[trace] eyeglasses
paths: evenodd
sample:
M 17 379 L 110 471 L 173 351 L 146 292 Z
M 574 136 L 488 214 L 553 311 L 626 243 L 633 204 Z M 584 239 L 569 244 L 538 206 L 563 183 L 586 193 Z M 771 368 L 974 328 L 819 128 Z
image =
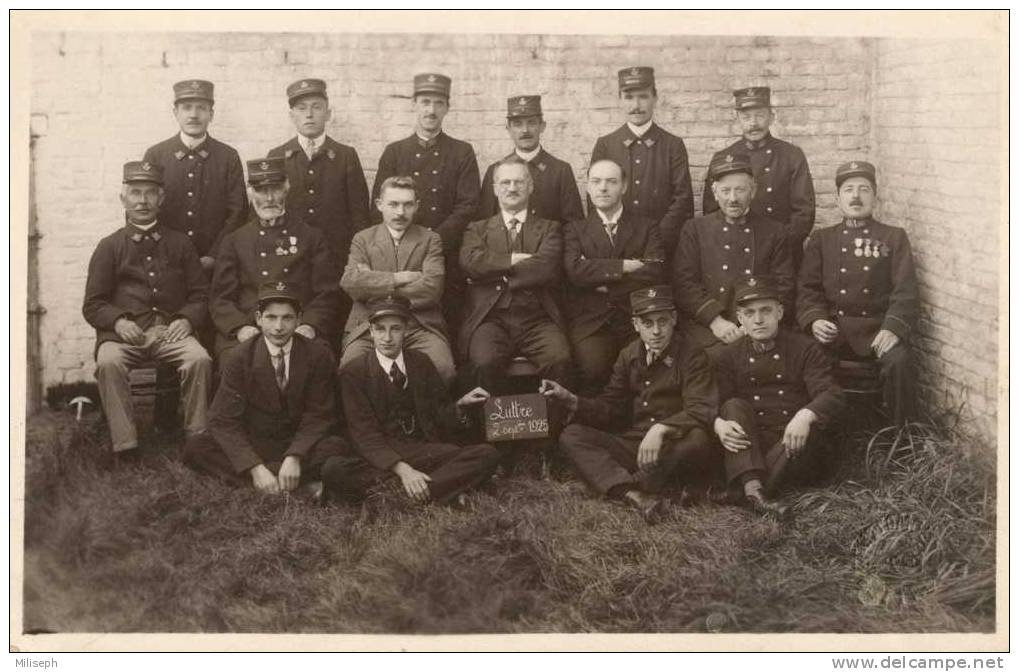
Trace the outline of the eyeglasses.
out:
M 522 187 L 528 184 L 529 180 L 522 179 L 518 180 L 501 180 L 497 183 L 500 188 L 518 187 Z

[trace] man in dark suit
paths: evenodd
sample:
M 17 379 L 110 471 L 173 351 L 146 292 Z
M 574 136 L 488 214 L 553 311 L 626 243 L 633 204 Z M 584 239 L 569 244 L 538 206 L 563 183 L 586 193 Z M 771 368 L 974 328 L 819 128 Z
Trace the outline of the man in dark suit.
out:
M 413 85 L 413 108 L 415 115 L 415 131 L 410 137 L 388 144 L 380 158 L 372 192 L 372 203 L 378 199 L 382 184 L 391 176 L 411 176 L 419 186 L 420 203 L 414 223 L 437 232 L 442 237 L 446 269 L 446 292 L 443 304 L 447 323 L 454 324 L 462 302 L 463 281 L 457 261 L 464 229 L 476 214 L 480 187 L 479 169 L 474 149 L 470 144 L 453 138 L 443 132 L 442 123 L 450 107 L 451 79 L 435 72 L 415 75 Z M 376 211 L 374 221 L 381 221 L 381 215 Z
M 416 502 L 456 503 L 462 493 L 481 484 L 491 476 L 499 462 L 499 454 L 492 446 L 485 444 L 462 446 L 444 440 L 470 424 L 467 409 L 488 399 L 490 395 L 484 389 L 476 388 L 454 402 L 450 402 L 446 386 L 428 357 L 421 353 L 403 349 L 403 338 L 411 316 L 409 299 L 395 296 L 371 301 L 368 306 L 374 349 L 341 369 L 339 377 L 343 404 L 348 429 L 357 457 L 347 457 L 327 467 L 325 478 L 347 496 L 361 496 L 372 484 L 394 475 L 399 477 L 406 495 Z
M 742 130 L 742 138 L 712 156 L 712 163 L 729 154 L 743 153 L 749 156 L 757 188 L 751 206 L 753 212 L 777 220 L 785 226 L 788 247 L 792 256 L 794 272 L 798 271 L 802 259 L 804 242 L 813 227 L 815 215 L 815 199 L 813 183 L 808 163 L 802 150 L 793 144 L 773 137 L 769 130 L 774 119 L 770 87 L 751 87 L 734 91 L 736 116 Z M 706 175 L 701 212 L 706 215 L 718 210 L 718 206 L 711 188 L 711 177 Z
M 166 196 L 160 214 L 160 225 L 184 234 L 192 241 L 204 269 L 211 274 L 220 241 L 225 234 L 241 226 L 245 220 L 247 209 L 243 172 L 240 157 L 235 149 L 211 137 L 207 132 L 214 115 L 213 83 L 203 80 L 184 80 L 173 85 L 174 97 L 173 113 L 180 128 L 179 133 L 151 147 L 145 152 L 143 160 L 163 168 Z
M 728 154 L 716 160 L 710 167 L 713 192 L 722 209 L 689 222 L 681 234 L 674 268 L 674 286 L 681 312 L 691 323 L 687 332 L 694 343 L 708 350 L 708 355 L 713 358 L 723 344 L 737 341 L 743 334 L 735 320 L 732 292 L 736 281 L 754 276 L 770 276 L 786 307 L 791 306 L 795 281 L 785 228 L 780 222 L 754 212 L 749 208 L 756 191 L 750 161 L 746 154 Z
M 270 150 L 268 157 L 284 157 L 290 189 L 287 201 L 287 212 L 324 233 L 340 266 L 344 266 L 353 235 L 369 225 L 368 189 L 357 151 L 352 147 L 340 143 L 326 134 L 326 125 L 332 117 L 325 81 L 318 79 L 302 79 L 290 84 L 286 90 L 290 108 L 290 117 L 298 134 L 284 144 Z
M 704 353 L 684 342 L 676 330 L 677 316 L 670 286 L 656 286 L 631 293 L 633 324 L 641 339 L 624 347 L 615 363 L 609 384 L 597 397 L 579 397 L 554 381 L 543 380 L 540 392 L 564 405 L 571 414 L 570 423 L 559 436 L 559 445 L 581 478 L 598 494 L 634 506 L 649 524 L 656 522 L 661 513 L 661 500 L 656 495 L 680 473 L 686 482 L 703 480 L 719 457 L 707 431 L 717 411 L 717 398 L 711 368 Z
M 194 435 L 206 430 L 206 413 L 212 365 L 209 355 L 193 335 L 207 320 L 208 285 L 196 252 L 186 235 L 164 226 L 158 217 L 163 199 L 163 172 L 158 165 L 144 161 L 125 163 L 123 170 L 123 187 L 120 198 L 125 210 L 125 225 L 100 241 L 90 260 L 83 304 L 84 318 L 97 330 L 96 376 L 104 412 L 108 422 L 114 454 L 135 455 L 138 444 L 128 376 L 131 368 L 148 359 L 174 364 L 180 372 L 186 431 Z
M 565 382 L 570 372 L 570 350 L 565 335 L 565 324 L 555 299 L 562 273 L 563 244 L 559 223 L 528 216 L 528 200 L 533 190 L 529 168 L 522 158 L 512 156 L 499 163 L 494 172 L 494 187 L 497 191 L 501 212 L 491 218 L 471 223 L 465 232 L 459 261 L 468 279 L 465 315 L 458 342 L 461 356 L 470 362 L 477 384 L 494 393 L 501 393 L 505 388 L 504 371 L 514 355 L 522 355 L 534 363 L 543 377 Z
M 514 152 L 508 156 L 516 155 L 528 163 L 535 189 L 529 205 L 531 215 L 565 224 L 571 221 L 583 219 L 584 215 L 576 180 L 570 164 L 549 154 L 541 144 L 541 137 L 546 127 L 541 106 L 541 96 L 536 95 L 513 96 L 507 100 L 507 129 L 515 147 Z M 493 176 L 496 162 L 487 168 L 482 182 L 479 208 L 476 217 L 480 219 L 491 217 L 499 211 L 499 203 L 494 191 Z
M 592 151 L 591 164 L 608 157 L 623 167 L 628 177 L 628 187 L 625 205 L 633 215 L 647 217 L 657 222 L 670 262 L 683 224 L 695 214 L 687 151 L 683 139 L 669 133 L 653 122 L 653 114 L 658 99 L 653 67 L 632 67 L 618 71 L 619 104 L 627 122 L 615 131 L 598 139 Z
M 919 311 L 917 280 L 908 237 L 903 229 L 881 223 L 873 217 L 876 195 L 876 171 L 873 165 L 864 161 L 852 161 L 838 167 L 835 178 L 839 206 L 845 216 L 841 224 L 817 230 L 809 239 L 799 277 L 797 308 L 799 324 L 840 359 L 878 362 L 886 406 L 894 423 L 900 426 L 916 416 L 915 380 L 910 339 L 915 329 Z
M 237 485 L 251 484 L 261 492 L 275 494 L 319 481 L 325 466 L 343 451 L 342 440 L 328 434 L 334 422 L 334 360 L 328 349 L 316 346 L 295 331 L 301 320 L 301 305 L 296 293 L 284 281 L 264 283 L 259 289 L 255 318 L 262 335 L 242 343 L 226 365 L 210 413 L 209 433 L 193 437 L 184 447 L 184 461 L 188 466 Z
M 324 233 L 286 212 L 286 201 L 289 188 L 283 158 L 266 158 L 248 162 L 249 191 L 254 213 L 249 222 L 223 239 L 212 282 L 210 311 L 218 331 L 216 346 L 217 357 L 259 334 L 259 328 L 253 320 L 259 287 L 266 282 L 284 281 L 302 304 L 302 324 L 296 328 L 298 334 L 329 346 L 336 332 L 338 281 L 338 267 Z
M 806 335 L 779 327 L 783 314 L 782 295 L 766 280 L 751 277 L 737 285 L 733 294 L 739 320 L 748 337 L 723 347 L 715 364 L 720 406 L 714 429 L 725 449 L 724 460 L 730 490 L 754 510 L 765 515 L 784 515 L 787 508 L 768 499 L 796 471 L 808 475 L 825 438 L 824 429 L 845 410 L 845 402 L 841 390 L 833 378 L 830 360 L 821 347 Z
M 637 289 L 661 283 L 664 275 L 664 252 L 656 221 L 629 214 L 622 201 L 626 191 L 626 177 L 623 168 L 608 158 L 592 164 L 588 172 L 588 193 L 594 207 L 587 218 L 568 223 L 565 227 L 565 250 L 564 265 L 568 280 L 564 309 L 569 327 L 569 335 L 580 376 L 581 394 L 594 396 L 606 382 L 621 348 L 637 337 L 630 313 L 629 294 Z

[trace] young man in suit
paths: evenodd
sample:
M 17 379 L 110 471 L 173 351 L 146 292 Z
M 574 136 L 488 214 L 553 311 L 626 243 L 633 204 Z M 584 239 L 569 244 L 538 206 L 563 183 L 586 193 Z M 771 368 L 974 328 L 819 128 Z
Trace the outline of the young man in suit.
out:
M 422 352 L 428 356 L 445 382 L 451 383 L 456 373 L 441 307 L 445 272 L 441 239 L 437 233 L 412 222 L 419 205 L 416 182 L 410 177 L 390 177 L 383 183 L 376 206 L 383 216 L 383 222 L 356 234 L 352 243 L 347 265 L 340 282 L 342 289 L 355 301 L 344 331 L 340 369 L 373 349 L 368 318 L 367 301 L 393 295 L 407 298 L 411 303 L 412 316 L 405 334 L 404 348 Z
M 302 308 L 297 293 L 283 281 L 264 283 L 259 290 L 254 317 L 261 335 L 241 343 L 226 364 L 210 412 L 209 432 L 194 437 L 185 444 L 184 461 L 188 466 L 236 485 L 250 484 L 261 493 L 275 494 L 321 480 L 323 467 L 343 451 L 343 440 L 329 434 L 334 421 L 334 360 L 328 349 L 317 346 L 296 331 L 301 321 Z
M 462 446 L 446 441 L 450 436 L 469 425 L 468 407 L 487 401 L 489 393 L 478 387 L 454 402 L 449 401 L 448 391 L 430 359 L 420 352 L 404 349 L 404 339 L 412 314 L 409 300 L 400 295 L 369 301 L 368 309 L 374 348 L 340 370 L 340 388 L 349 435 L 357 456 L 344 458 L 326 467 L 325 480 L 348 496 L 359 497 L 374 484 L 394 475 L 399 478 L 407 496 L 414 502 L 457 503 L 459 495 L 489 479 L 498 464 L 499 454 L 492 446 L 485 444 Z
M 656 222 L 630 213 L 622 202 L 627 189 L 625 172 L 620 165 L 608 158 L 591 164 L 588 173 L 588 192 L 594 207 L 587 218 L 568 223 L 565 227 L 565 249 L 564 266 L 568 280 L 564 309 L 569 327 L 569 336 L 580 377 L 580 389 L 583 394 L 596 395 L 607 380 L 619 351 L 637 336 L 633 328 L 628 297 L 633 290 L 661 283 L 663 279 L 665 254 Z
M 468 280 L 465 315 L 458 343 L 462 357 L 469 361 L 477 384 L 497 394 L 505 390 L 505 369 L 515 354 L 525 356 L 537 366 L 542 377 L 565 382 L 570 374 L 571 361 L 565 326 L 556 298 L 562 275 L 563 251 L 561 228 L 558 223 L 529 216 L 528 204 L 533 188 L 530 172 L 524 159 L 512 156 L 499 163 L 494 172 L 495 189 L 500 202 L 500 213 L 490 218 L 471 223 L 465 232 L 460 255 L 460 264 Z

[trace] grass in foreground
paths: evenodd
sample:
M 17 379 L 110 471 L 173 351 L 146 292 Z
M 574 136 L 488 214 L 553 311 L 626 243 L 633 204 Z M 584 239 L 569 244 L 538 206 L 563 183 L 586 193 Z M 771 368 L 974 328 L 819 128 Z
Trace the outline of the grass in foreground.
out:
M 156 439 L 139 465 L 110 470 L 102 465 L 103 419 L 94 416 L 77 432 L 67 416 L 46 411 L 29 419 L 26 471 L 25 627 L 27 631 L 413 633 L 618 632 L 888 632 L 991 631 L 994 627 L 994 458 L 924 426 L 847 438 L 835 451 L 838 472 L 830 483 L 789 493 L 797 514 L 786 527 L 733 507 L 673 508 L 665 522 L 649 529 L 629 510 L 591 498 L 579 482 L 512 477 L 470 497 L 473 511 L 463 512 L 432 506 L 416 510 L 389 489 L 361 504 L 318 507 L 298 497 L 263 497 L 249 490 L 229 489 L 179 464 L 179 442 Z

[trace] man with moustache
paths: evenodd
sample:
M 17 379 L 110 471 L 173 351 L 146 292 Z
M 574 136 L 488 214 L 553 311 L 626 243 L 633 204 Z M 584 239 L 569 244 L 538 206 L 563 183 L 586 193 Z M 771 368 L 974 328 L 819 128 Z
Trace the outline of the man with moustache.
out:
M 724 464 L 731 492 L 753 510 L 764 515 L 781 517 L 787 513 L 787 507 L 768 500 L 793 473 L 810 474 L 825 440 L 824 429 L 845 410 L 845 401 L 841 390 L 833 378 L 830 360 L 821 347 L 806 335 L 780 328 L 784 309 L 780 294 L 767 279 L 752 277 L 737 284 L 733 295 L 738 318 L 748 337 L 724 347 L 715 363 L 720 406 L 719 417 L 714 420 L 714 430 L 725 449 Z
M 665 131 L 652 120 L 658 97 L 653 67 L 631 67 L 618 71 L 620 108 L 626 120 L 625 124 L 615 131 L 598 139 L 592 151 L 591 164 L 607 157 L 622 166 L 628 178 L 625 205 L 631 214 L 649 218 L 658 223 L 669 264 L 684 223 L 694 215 L 693 195 L 687 152 L 682 139 Z
M 555 221 L 562 224 L 583 219 L 584 215 L 576 180 L 570 164 L 549 154 L 541 144 L 541 136 L 546 128 L 539 94 L 510 97 L 507 102 L 507 122 L 506 127 L 515 148 L 512 154 L 518 156 L 528 163 L 535 189 L 530 202 L 530 214 L 540 218 Z M 487 218 L 497 213 L 499 208 L 493 185 L 493 174 L 496 163 L 488 167 L 482 182 L 477 218 Z
M 563 243 L 559 223 L 530 216 L 527 206 L 534 187 L 527 163 L 516 155 L 499 162 L 492 174 L 501 212 L 489 218 L 473 222 L 466 229 L 460 254 L 460 264 L 468 280 L 465 315 L 458 342 L 461 356 L 471 364 L 476 383 L 495 394 L 505 390 L 505 369 L 515 355 L 525 356 L 537 367 L 542 377 L 565 382 L 570 372 L 570 350 L 565 334 L 565 323 L 555 299 L 562 274 Z
M 744 333 L 736 323 L 732 301 L 735 282 L 754 276 L 769 276 L 784 305 L 790 306 L 795 282 L 785 229 L 780 222 L 754 212 L 750 206 L 756 190 L 749 156 L 735 153 L 718 157 L 709 168 L 712 190 L 721 209 L 690 221 L 681 234 L 675 262 L 674 285 L 681 312 L 690 322 L 688 336 L 713 359 L 723 344 L 736 342 Z
M 591 164 L 588 172 L 587 191 L 593 205 L 587 218 L 568 223 L 565 227 L 565 247 L 564 266 L 568 280 L 564 309 L 569 327 L 569 336 L 580 377 L 580 391 L 586 395 L 595 395 L 606 382 L 621 348 L 637 337 L 630 312 L 629 297 L 634 290 L 661 283 L 664 278 L 664 251 L 656 221 L 630 214 L 622 203 L 628 185 L 623 168 L 608 158 Z
M 662 502 L 657 495 L 679 475 L 687 482 L 704 480 L 719 457 L 706 431 L 717 412 L 717 399 L 711 368 L 704 353 L 686 343 L 676 330 L 678 316 L 669 285 L 639 289 L 630 295 L 633 327 L 640 337 L 620 351 L 607 386 L 597 397 L 579 397 L 555 381 L 542 380 L 540 392 L 566 407 L 570 415 L 570 423 L 559 436 L 559 445 L 580 477 L 598 494 L 630 505 L 638 511 L 649 525 L 658 521 L 662 513 Z
M 915 394 L 911 342 L 919 311 L 916 275 L 908 237 L 903 229 L 881 223 L 873 217 L 877 191 L 875 166 L 867 161 L 852 161 L 839 166 L 835 179 L 838 203 L 844 217 L 840 224 L 815 231 L 808 240 L 799 277 L 797 300 L 797 321 L 835 356 L 843 360 L 878 361 L 884 402 L 895 425 L 902 425 L 915 417 Z
M 164 226 L 158 216 L 164 199 L 163 172 L 158 165 L 144 161 L 126 163 L 123 168 L 123 186 L 120 199 L 125 211 L 125 225 L 100 241 L 89 262 L 83 307 L 84 318 L 97 330 L 96 377 L 104 412 L 109 427 L 114 456 L 137 455 L 138 442 L 132 407 L 128 372 L 142 362 L 152 359 L 174 365 L 180 373 L 186 431 L 191 436 L 205 431 L 207 399 L 211 377 L 211 358 L 192 334 L 207 320 L 208 284 L 195 249 L 185 234 Z
M 803 254 L 803 245 L 813 226 L 815 214 L 815 201 L 813 183 L 808 163 L 802 150 L 793 144 L 773 137 L 769 130 L 775 117 L 771 102 L 771 91 L 769 87 L 751 87 L 733 91 L 736 116 L 742 130 L 742 137 L 713 156 L 712 162 L 728 154 L 746 153 L 749 157 L 757 189 L 751 205 L 751 211 L 779 221 L 786 227 L 787 244 L 792 256 L 794 272 L 798 272 Z M 702 212 L 706 215 L 719 209 L 708 177 L 704 184 Z
M 332 248 L 333 256 L 341 265 L 345 264 L 353 234 L 369 226 L 368 189 L 357 151 L 352 147 L 337 142 L 325 132 L 332 115 L 325 81 L 318 79 L 303 79 L 291 83 L 286 90 L 290 110 L 289 115 L 298 134 L 286 143 L 270 150 L 268 157 L 284 157 L 290 189 L 286 208 L 292 216 L 300 216 L 307 223 L 323 232 Z
M 395 176 L 411 176 L 417 184 L 420 204 L 414 222 L 437 232 L 441 236 L 446 266 L 446 291 L 443 305 L 447 323 L 458 313 L 463 294 L 463 281 L 457 262 L 463 231 L 477 211 L 480 186 L 479 171 L 475 152 L 470 144 L 453 138 L 443 132 L 442 123 L 450 108 L 451 79 L 439 73 L 423 73 L 415 76 L 413 83 L 413 108 L 415 115 L 415 131 L 410 137 L 389 144 L 381 156 L 372 192 L 372 201 L 376 203 L 385 179 Z M 376 212 L 376 222 L 382 217 Z
M 225 368 L 210 413 L 209 432 L 189 440 L 184 447 L 184 463 L 196 470 L 215 476 L 231 484 L 242 486 L 250 483 L 257 491 L 268 494 L 292 491 L 302 484 L 309 485 L 322 479 L 324 467 L 344 451 L 343 440 L 328 434 L 334 419 L 334 361 L 328 349 L 317 347 L 297 332 L 302 310 L 298 295 L 284 281 L 270 281 L 259 287 L 254 317 L 261 335 L 241 343 Z
M 174 99 L 173 113 L 180 129 L 179 133 L 151 147 L 145 152 L 143 160 L 162 168 L 166 196 L 160 212 L 160 225 L 184 234 L 191 240 L 207 273 L 211 274 L 220 241 L 225 234 L 241 226 L 247 214 L 247 205 L 241 161 L 236 150 L 210 136 L 207 130 L 214 117 L 214 84 L 205 80 L 184 80 L 173 85 Z
M 254 212 L 249 222 L 223 238 L 212 283 L 210 311 L 218 331 L 216 343 L 217 358 L 221 358 L 238 345 L 258 335 L 261 329 L 253 318 L 258 299 L 258 290 L 264 283 L 284 281 L 302 306 L 302 321 L 295 331 L 303 337 L 329 347 L 335 332 L 337 309 L 337 264 L 324 234 L 298 217 L 292 217 L 285 211 L 289 188 L 284 158 L 265 158 L 247 162 L 249 192 Z
M 394 296 L 409 299 L 411 306 L 411 314 L 404 333 L 404 348 L 426 354 L 446 384 L 451 384 L 456 372 L 440 306 L 445 272 L 441 239 L 437 233 L 412 222 L 419 204 L 416 183 L 411 177 L 390 177 L 382 184 L 377 205 L 384 222 L 355 234 L 347 264 L 339 285 L 355 301 L 344 331 L 341 368 L 372 350 L 368 305 L 371 300 Z
M 432 501 L 442 504 L 463 504 L 462 494 L 486 481 L 498 466 L 499 454 L 490 444 L 463 445 L 449 442 L 451 437 L 470 425 L 468 410 L 491 397 L 485 389 L 475 388 L 455 401 L 449 399 L 447 388 L 429 358 L 422 353 L 403 348 L 407 326 L 412 319 L 409 300 L 401 295 L 369 300 L 368 313 L 373 349 L 360 355 L 340 370 L 340 385 L 347 426 L 356 456 L 346 457 L 327 466 L 323 477 L 347 497 L 361 498 L 372 485 L 396 475 L 410 501 L 422 504 Z

